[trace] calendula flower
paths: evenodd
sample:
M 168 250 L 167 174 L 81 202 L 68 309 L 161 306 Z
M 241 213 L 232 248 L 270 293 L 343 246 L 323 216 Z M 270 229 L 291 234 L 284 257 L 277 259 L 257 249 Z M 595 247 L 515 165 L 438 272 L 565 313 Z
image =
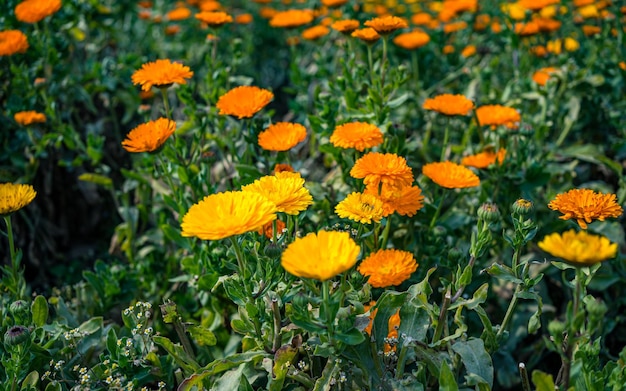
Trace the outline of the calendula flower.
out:
M 545 67 L 536 71 L 532 76 L 533 81 L 542 86 L 545 86 L 550 78 L 555 74 L 559 72 L 559 68 L 549 67 Z
M 53 14 L 60 10 L 61 6 L 61 0 L 25 0 L 15 6 L 15 15 L 17 20 L 26 23 L 36 23 Z
M 372 287 L 379 288 L 384 288 L 398 285 L 410 278 L 411 274 L 416 271 L 418 265 L 412 253 L 406 251 L 394 249 L 383 249 L 369 255 L 366 259 L 361 262 L 357 269 L 363 276 L 369 277 L 368 282 Z
M 506 149 L 500 148 L 497 153 L 491 149 L 472 155 L 464 157 L 461 161 L 461 165 L 473 167 L 481 169 L 486 168 L 491 165 L 497 163 L 501 165 L 506 155 Z
M 29 46 L 27 38 L 25 34 L 18 30 L 6 30 L 4 31 L 0 31 L 0 56 L 8 56 L 19 53 L 25 53 Z
M 276 223 L 277 239 L 281 236 L 287 225 L 282 221 L 277 219 L 273 221 L 266 224 L 256 231 L 261 235 L 264 235 L 266 238 L 271 239 L 273 238 L 273 229 L 274 223 Z
M 480 125 L 483 126 L 490 126 L 494 127 L 502 125 L 512 129 L 517 129 L 521 120 L 521 117 L 519 112 L 513 108 L 508 107 L 495 104 L 497 105 L 485 105 L 481 106 L 476 109 L 476 116 Z
M 295 215 L 306 209 L 313 202 L 311 194 L 304 186 L 305 180 L 297 173 L 281 172 L 274 175 L 262 177 L 251 184 L 242 187 L 242 192 L 253 192 L 261 195 L 276 206 L 276 211 L 292 215 Z
M 270 26 L 274 27 L 287 28 L 292 28 L 297 27 L 308 24 L 313 21 L 314 17 L 314 13 L 310 10 L 307 9 L 303 10 L 296 9 L 286 10 L 287 11 L 276 12 L 272 17 L 269 22 Z
M 562 234 L 554 233 L 546 236 L 538 245 L 541 249 L 554 256 L 562 259 L 576 266 L 589 266 L 616 257 L 618 247 L 616 243 L 611 243 L 606 237 L 597 235 L 590 234 L 585 231 L 576 232 L 575 230 L 569 230 Z
M 281 263 L 284 269 L 291 274 L 298 277 L 315 279 L 321 281 L 325 281 L 351 268 L 356 264 L 360 248 L 347 232 L 327 231 L 323 230 L 317 233 L 310 233 L 304 237 L 295 239 L 295 241 L 288 245 L 282 254 Z
M 468 27 L 468 26 L 467 22 L 463 21 L 456 21 L 458 22 L 447 23 L 443 28 L 444 33 L 448 34 L 462 30 Z
M 219 114 L 224 115 L 229 115 L 234 116 L 240 119 L 253 117 L 256 113 L 262 109 L 275 97 L 271 91 L 254 86 L 240 86 L 232 89 L 219 98 L 216 106 L 219 110 Z
M 331 31 L 328 27 L 322 25 L 318 25 L 306 29 L 303 31 L 301 35 L 303 39 L 310 40 L 315 40 L 320 38 L 326 35 Z
M 174 9 L 169 11 L 166 15 L 166 19 L 170 21 L 178 21 L 188 19 L 191 15 L 191 11 L 189 8 L 185 7 L 178 7 Z
M 349 1 L 347 0 L 322 0 L 322 4 L 327 7 L 333 8 L 334 7 L 338 7 L 347 3 Z
M 206 11 L 195 14 L 195 18 L 206 24 L 211 27 L 218 27 L 223 25 L 227 23 L 232 23 L 233 19 L 231 15 L 230 15 L 225 12 L 211 12 Z
M 360 24 L 359 20 L 351 19 L 346 19 L 344 20 L 338 20 L 331 24 L 331 28 L 344 34 L 351 34 L 355 30 L 359 28 Z
M 565 220 L 575 218 L 582 229 L 587 229 L 587 224 L 595 220 L 603 221 L 607 218 L 612 217 L 619 217 L 623 212 L 622 207 L 616 203 L 616 194 L 605 194 L 588 189 L 572 189 L 565 193 L 558 194 L 555 199 L 548 204 L 548 208 L 564 213 L 559 218 Z
M 517 3 L 520 7 L 533 11 L 537 11 L 542 9 L 543 8 L 553 4 L 557 4 L 560 3 L 560 0 L 518 0 Z
M 374 43 L 380 39 L 380 36 L 377 31 L 372 28 L 367 27 L 367 28 L 360 29 L 354 30 L 351 34 L 351 36 L 359 39 L 369 44 L 373 44 Z
M 429 13 L 423 12 L 418 12 L 420 13 L 416 13 L 411 16 L 411 23 L 417 26 L 425 26 L 432 22 L 433 18 L 432 17 Z
M 206 12 L 218 11 L 222 6 L 219 1 L 213 0 L 204 0 L 200 2 L 199 7 L 200 11 L 208 11 Z
M 34 111 L 22 111 L 14 114 L 14 120 L 19 124 L 23 126 L 30 125 L 36 123 L 46 123 L 46 118 L 45 114 Z
M 349 195 L 335 207 L 335 213 L 342 218 L 346 218 L 364 224 L 370 224 L 373 222 L 380 222 L 383 216 L 383 203 L 376 195 L 354 192 Z
M 287 151 L 299 143 L 306 139 L 306 128 L 302 125 L 297 123 L 283 122 L 279 122 L 270 125 L 270 126 L 259 134 L 258 139 L 258 143 L 263 149 L 271 151 Z
M 152 152 L 158 150 L 165 142 L 176 130 L 176 123 L 166 118 L 161 118 L 139 125 L 130 131 L 122 143 L 123 148 L 130 152 Z
M 31 185 L 24 184 L 2 183 L 0 186 L 0 215 L 5 216 L 21 209 L 31 203 L 37 193 Z
M 459 94 L 443 94 L 430 98 L 426 99 L 422 107 L 427 110 L 432 110 L 442 114 L 450 116 L 459 115 L 467 115 L 472 110 L 474 106 L 473 102 L 464 96 Z
M 181 226 L 182 230 L 181 235 L 185 237 L 197 237 L 204 240 L 217 240 L 257 230 L 276 218 L 276 205 L 260 194 L 252 192 L 232 191 L 209 195 L 199 202 L 191 206 L 188 212 L 184 215 Z
M 149 62 L 142 65 L 141 69 L 135 71 L 132 76 L 132 81 L 135 85 L 140 84 L 143 91 L 148 91 L 154 86 L 160 88 L 165 88 L 174 83 L 182 84 L 186 84 L 186 79 L 190 78 L 194 75 L 190 68 L 179 63 L 172 62 L 168 59 L 160 59 L 153 62 Z
M 377 31 L 378 33 L 383 35 L 391 33 L 396 30 L 408 27 L 408 24 L 405 19 L 396 16 L 388 15 L 387 16 L 377 17 L 369 20 L 364 23 L 365 26 L 370 27 Z
M 475 54 L 477 50 L 475 45 L 468 45 L 460 52 L 461 56 L 466 58 L 471 56 Z
M 280 164 L 276 164 L 274 168 L 274 174 L 281 172 L 288 172 L 295 173 L 295 171 L 293 167 L 291 165 L 287 164 L 282 164 L 278 163 Z
M 330 141 L 334 146 L 342 148 L 353 148 L 360 152 L 364 151 L 367 148 L 371 148 L 382 144 L 383 140 L 383 135 L 381 131 L 377 126 L 363 122 L 351 122 L 336 126 L 330 138 Z
M 386 217 L 394 212 L 400 215 L 412 217 L 414 215 L 423 207 L 424 196 L 422 195 L 421 190 L 418 186 L 410 186 L 392 187 L 384 184 L 379 188 L 370 186 L 366 187 L 365 193 L 376 195 L 383 203 L 383 217 Z
M 465 188 L 480 186 L 480 180 L 476 174 L 466 167 L 449 161 L 448 161 L 425 164 L 422 168 L 422 173 L 440 186 L 451 189 L 458 188 Z
M 387 153 L 369 152 L 357 160 L 350 172 L 351 177 L 359 179 L 363 178 L 366 186 L 378 187 L 381 183 L 386 184 L 392 187 L 397 187 L 411 185 L 413 181 L 413 174 L 411 168 L 406 164 L 406 159 L 395 154 Z
M 427 44 L 430 40 L 430 36 L 422 31 L 417 30 L 415 31 L 398 34 L 393 40 L 393 43 L 402 48 L 409 50 L 414 50 L 419 48 Z
M 602 30 L 600 27 L 591 25 L 583 25 L 582 28 L 583 33 L 587 36 L 591 36 L 593 35 L 600 34 Z
M 235 23 L 240 24 L 250 24 L 253 20 L 253 15 L 249 13 L 243 13 L 245 14 L 240 14 L 235 17 Z

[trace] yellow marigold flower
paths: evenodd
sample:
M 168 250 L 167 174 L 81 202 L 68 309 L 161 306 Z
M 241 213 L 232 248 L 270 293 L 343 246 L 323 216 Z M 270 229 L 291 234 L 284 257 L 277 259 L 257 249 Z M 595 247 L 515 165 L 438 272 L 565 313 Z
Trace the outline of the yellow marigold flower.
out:
M 172 62 L 168 59 L 160 59 L 153 62 L 149 62 L 142 65 L 141 69 L 135 71 L 132 76 L 132 81 L 135 85 L 140 84 L 143 91 L 148 91 L 154 86 L 161 88 L 169 87 L 172 83 L 186 84 L 186 79 L 192 77 L 193 73 L 190 68 L 179 63 Z
M 496 153 L 492 150 L 488 150 L 477 154 L 464 157 L 461 161 L 461 165 L 473 167 L 481 169 L 486 168 L 491 165 L 497 163 L 501 165 L 504 160 L 506 153 L 506 149 L 502 148 Z
M 463 95 L 457 94 L 442 94 L 432 98 L 426 99 L 422 107 L 427 110 L 432 110 L 442 114 L 450 116 L 457 115 L 466 115 L 474 108 L 474 103 Z
M 258 143 L 263 149 L 271 151 L 287 151 L 299 143 L 306 139 L 306 128 L 302 125 L 297 123 L 279 122 L 272 124 L 258 135 Z
M 317 233 L 310 233 L 302 238 L 298 238 L 286 247 L 282 255 L 281 264 L 287 272 L 298 277 L 315 279 L 321 281 L 325 281 L 339 274 L 348 270 L 356 264 L 360 248 L 347 232 L 327 231 L 323 230 Z
M 331 23 L 331 28 L 340 32 L 344 34 L 350 34 L 360 26 L 360 22 L 358 20 L 352 19 L 347 19 L 345 20 L 341 20 L 335 21 L 332 25 Z
M 9 56 L 18 53 L 25 53 L 29 46 L 27 38 L 25 34 L 18 30 L 6 30 L 4 31 L 0 31 L 0 56 Z
M 159 119 L 142 124 L 131 130 L 122 143 L 123 148 L 130 152 L 152 152 L 158 150 L 165 142 L 176 130 L 176 123 L 166 118 L 159 118 Z
M 24 184 L 2 183 L 0 186 L 0 215 L 4 216 L 12 213 L 30 204 L 36 195 L 36 192 L 32 186 Z
M 383 202 L 383 217 L 386 217 L 394 212 L 400 215 L 412 217 L 414 215 L 423 207 L 424 196 L 422 195 L 421 190 L 418 186 L 409 186 L 393 187 L 383 184 L 380 189 L 376 187 L 369 186 L 365 188 L 365 193 L 375 195 Z
M 363 276 L 369 277 L 368 282 L 372 287 L 379 288 L 384 288 L 399 285 L 410 277 L 412 273 L 416 271 L 418 265 L 412 253 L 406 251 L 394 249 L 383 249 L 369 255 L 366 259 L 361 262 L 357 269 Z
M 451 189 L 458 188 L 462 188 L 475 187 L 480 185 L 480 180 L 476 174 L 466 167 L 449 161 L 448 161 L 425 164 L 422 168 L 422 173 L 440 186 Z
M 195 18 L 208 25 L 212 27 L 218 27 L 223 25 L 227 23 L 232 23 L 233 19 L 232 16 L 224 12 L 214 12 L 204 11 L 199 13 L 195 14 Z
M 533 81 L 538 84 L 542 86 L 545 86 L 550 78 L 555 74 L 559 73 L 559 69 L 554 67 L 544 67 L 535 72 L 532 76 Z
M 338 7 L 347 3 L 349 1 L 347 0 L 322 0 L 322 3 L 324 6 L 332 8 L 333 7 Z
M 380 129 L 374 125 L 362 122 L 350 122 L 338 126 L 334 129 L 329 141 L 335 146 L 342 148 L 353 148 L 360 152 L 364 151 L 367 148 L 371 148 L 382 144 L 383 140 L 383 135 Z
M 191 15 L 191 11 L 189 8 L 185 7 L 178 7 L 174 9 L 169 11 L 166 15 L 166 19 L 170 21 L 178 21 L 188 19 Z
M 553 256 L 558 257 L 576 266 L 590 266 L 595 264 L 616 257 L 618 247 L 616 243 L 611 243 L 606 237 L 590 234 L 585 231 L 576 232 L 575 230 L 569 230 L 562 234 L 554 233 L 546 236 L 538 245 L 541 249 Z
M 181 226 L 182 230 L 181 235 L 185 237 L 197 237 L 203 240 L 217 240 L 257 230 L 276 218 L 276 205 L 261 195 L 253 192 L 233 191 L 208 195 L 204 199 L 193 205 L 183 217 Z
M 14 114 L 14 118 L 17 123 L 23 126 L 30 125 L 36 123 L 46 123 L 46 118 L 45 114 L 34 111 L 22 111 Z
M 357 160 L 350 172 L 351 177 L 359 179 L 363 177 L 365 186 L 372 186 L 376 188 L 381 184 L 386 184 L 392 187 L 408 186 L 412 184 L 414 177 L 411 169 L 407 164 L 406 159 L 395 154 L 387 153 L 369 152 Z
M 574 38 L 568 37 L 564 39 L 564 45 L 566 50 L 570 52 L 572 52 L 577 50 L 580 48 L 580 44 Z
M 402 18 L 396 16 L 388 15 L 387 16 L 377 17 L 369 20 L 364 23 L 365 26 L 370 27 L 380 34 L 388 34 L 399 29 L 408 27 L 408 23 Z
M 374 43 L 380 39 L 380 36 L 377 31 L 372 28 L 367 27 L 367 28 L 360 29 L 354 30 L 351 34 L 351 36 L 359 39 L 369 44 L 373 44 Z
M 476 115 L 481 126 L 490 126 L 494 127 L 499 126 L 505 126 L 511 129 L 515 129 L 519 127 L 519 122 L 522 120 L 519 112 L 513 108 L 508 107 L 495 104 L 497 105 L 485 105 L 481 106 L 476 109 Z
M 313 21 L 314 15 L 312 11 L 307 9 L 306 10 L 292 9 L 291 10 L 281 11 L 274 14 L 271 18 L 269 22 L 270 26 L 274 27 L 287 28 L 292 28 L 297 27 L 308 24 Z
M 224 115 L 229 115 L 234 116 L 240 119 L 253 117 L 256 113 L 262 109 L 275 97 L 271 91 L 254 86 L 240 86 L 232 89 L 219 98 L 216 106 L 219 110 L 219 114 Z
M 17 20 L 27 23 L 36 23 L 60 10 L 61 6 L 61 0 L 25 0 L 15 6 L 15 15 Z
M 548 208 L 564 213 L 559 218 L 565 220 L 575 218 L 582 229 L 587 229 L 587 224 L 595 220 L 603 221 L 609 217 L 619 217 L 623 212 L 622 207 L 616 203 L 616 194 L 605 194 L 588 189 L 572 189 L 565 193 L 558 194 L 555 199 L 548 204 Z
M 297 173 L 281 172 L 274 175 L 262 177 L 251 184 L 242 187 L 242 192 L 253 192 L 261 195 L 276 206 L 276 211 L 292 215 L 296 215 L 313 203 L 313 200 L 309 190 L 304 187 L 305 180 Z
M 383 203 L 376 195 L 354 192 L 349 195 L 335 207 L 335 211 L 339 217 L 346 218 L 364 224 L 370 224 L 373 222 L 380 222 L 383 216 Z
M 398 35 L 393 39 L 393 43 L 402 48 L 409 50 L 414 50 L 419 48 L 427 44 L 430 40 L 430 36 L 422 31 L 417 30 L 410 32 L 402 33 Z
M 326 35 L 331 31 L 328 27 L 321 25 L 317 25 L 312 27 L 311 27 L 304 30 L 301 34 L 302 38 L 308 40 L 315 40 L 320 38 Z

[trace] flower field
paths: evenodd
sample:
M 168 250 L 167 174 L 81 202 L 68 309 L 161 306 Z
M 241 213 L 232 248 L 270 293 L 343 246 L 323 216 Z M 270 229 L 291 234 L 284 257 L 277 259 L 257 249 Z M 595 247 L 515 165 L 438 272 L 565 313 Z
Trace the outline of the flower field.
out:
M 626 194 L 626 4 L 618 0 L 244 0 L 128 1 L 8 0 L 0 17 L 0 237 L 1 281 L 0 390 L 504 390 L 623 390 L 626 383 L 626 243 L 624 209 Z

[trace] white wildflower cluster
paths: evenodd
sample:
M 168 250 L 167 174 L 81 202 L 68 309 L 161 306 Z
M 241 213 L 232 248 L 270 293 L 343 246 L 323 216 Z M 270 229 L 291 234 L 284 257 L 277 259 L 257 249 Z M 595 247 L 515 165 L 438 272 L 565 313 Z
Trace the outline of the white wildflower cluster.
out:
M 67 331 L 63 334 L 64 339 L 70 342 L 70 347 L 76 346 L 77 342 L 84 337 L 88 335 L 87 331 L 83 331 L 78 328 L 74 328 L 74 329 Z

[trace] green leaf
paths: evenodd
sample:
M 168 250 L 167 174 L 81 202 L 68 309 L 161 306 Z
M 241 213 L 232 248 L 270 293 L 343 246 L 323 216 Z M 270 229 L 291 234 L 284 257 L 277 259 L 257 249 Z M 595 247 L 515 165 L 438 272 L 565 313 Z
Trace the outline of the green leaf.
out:
M 532 374 L 532 381 L 536 388 L 536 391 L 553 391 L 556 389 L 554 381 L 552 375 L 543 372 L 538 370 L 534 370 Z
M 52 381 L 46 386 L 45 391 L 62 391 L 62 388 L 60 383 L 56 381 Z
M 218 342 L 213 332 L 207 328 L 200 326 L 194 325 L 187 329 L 194 340 L 199 346 L 213 346 Z
M 458 391 L 458 385 L 454 376 L 447 362 L 443 361 L 440 371 L 439 378 L 439 391 Z
M 248 362 L 255 363 L 261 361 L 268 354 L 258 351 L 252 351 L 239 354 L 233 354 L 225 358 L 216 360 L 205 366 L 202 372 L 193 374 L 184 380 L 178 387 L 177 391 L 194 391 L 198 389 L 204 389 L 203 385 L 204 379 L 211 377 L 224 372 Z
M 335 372 L 338 370 L 339 360 L 329 359 L 326 364 L 323 370 L 320 378 L 316 381 L 314 386 L 313 391 L 326 391 L 331 390 L 333 384 L 335 380 L 334 377 Z
M 494 371 L 493 364 L 490 356 L 485 349 L 484 343 L 482 339 L 470 339 L 466 341 L 458 341 L 452 345 L 452 349 L 460 356 L 463 363 L 468 374 L 474 374 L 485 380 L 490 387 L 493 387 Z
M 183 370 L 185 373 L 190 374 L 198 371 L 200 367 L 191 356 L 188 355 L 181 346 L 173 343 L 168 338 L 161 336 L 154 336 L 153 341 L 158 345 L 162 347 L 175 361 Z
M 416 341 L 422 342 L 426 342 L 427 333 L 430 326 L 430 316 L 423 308 L 418 306 L 415 302 L 410 301 L 403 304 L 400 310 L 400 317 L 401 321 L 398 333 L 399 336 L 405 335 Z M 402 338 L 399 338 L 400 349 L 403 343 Z
M 277 350 L 274 356 L 274 364 L 272 370 L 272 377 L 269 386 L 269 391 L 282 391 L 284 383 L 289 368 L 287 364 L 292 362 L 299 350 L 286 344 Z
M 523 281 L 515 276 L 511 268 L 505 265 L 497 263 L 494 263 L 489 267 L 485 269 L 488 274 L 495 277 L 506 281 L 510 281 L 519 284 L 523 282 Z
M 20 390 L 27 390 L 36 389 L 37 384 L 39 380 L 39 373 L 36 371 L 32 371 L 26 376 L 22 382 L 22 384 Z
M 400 293 L 392 291 L 385 291 L 378 300 L 375 306 L 369 310 L 378 309 L 374 319 L 372 331 L 378 352 L 383 350 L 384 340 L 388 334 L 388 320 L 403 304 L 407 295 L 407 292 Z
M 333 335 L 338 340 L 348 345 L 358 345 L 362 343 L 365 339 L 364 333 L 355 328 L 353 328 L 346 332 L 338 332 Z
M 47 300 L 43 296 L 39 295 L 34 300 L 31 306 L 32 318 L 33 323 L 38 327 L 41 327 L 47 323 L 48 316 L 49 312 Z

